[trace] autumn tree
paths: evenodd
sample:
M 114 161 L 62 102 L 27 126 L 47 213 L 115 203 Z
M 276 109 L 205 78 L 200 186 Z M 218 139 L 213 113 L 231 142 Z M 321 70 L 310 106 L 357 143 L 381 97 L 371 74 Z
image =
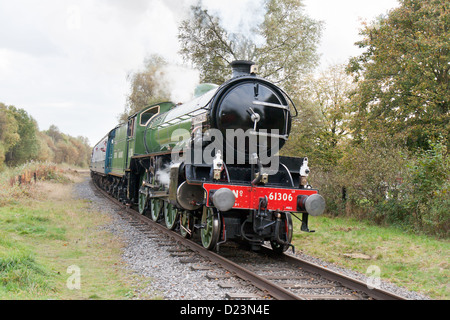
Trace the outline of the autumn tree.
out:
M 287 153 L 295 156 L 308 155 L 314 158 L 314 162 L 324 167 L 335 165 L 337 161 L 342 155 L 342 143 L 349 139 L 351 133 L 350 128 L 351 110 L 350 95 L 354 89 L 354 85 L 351 78 L 345 71 L 345 65 L 332 65 L 325 70 L 317 74 L 311 74 L 303 79 L 294 90 L 297 94 L 297 101 L 299 112 L 299 116 L 293 119 L 292 132 L 289 140 L 283 153 Z
M 14 166 L 19 165 L 31 160 L 44 161 L 74 165 L 82 167 L 88 167 L 90 160 L 91 150 L 88 139 L 80 136 L 75 138 L 60 132 L 57 126 L 51 125 L 48 130 L 39 131 L 36 121 L 23 109 L 18 108 L 0 103 L 0 169 L 4 163 L 9 166 Z
M 38 140 L 39 148 L 39 152 L 36 160 L 42 162 L 48 162 L 46 161 L 52 162 L 54 158 L 54 143 L 51 137 L 49 136 L 44 132 L 38 132 L 37 136 Z
M 57 126 L 51 125 L 48 130 L 42 132 L 41 140 L 45 145 L 41 147 L 41 151 L 43 154 L 39 157 L 43 160 L 48 160 L 59 164 L 64 163 L 71 165 L 77 165 L 75 166 L 85 167 L 89 165 L 91 153 L 91 148 L 88 139 L 80 136 L 76 138 L 61 132 Z
M 58 141 L 63 139 L 63 134 L 62 134 L 57 126 L 52 124 L 53 125 L 50 125 L 48 130 L 44 131 L 46 135 L 50 137 L 54 143 L 58 142 Z
M 317 65 L 318 57 L 316 52 L 317 44 L 321 34 L 321 23 L 310 18 L 304 13 L 302 2 L 298 0 L 264 0 L 266 11 L 263 23 L 255 27 L 250 35 L 231 33 L 222 26 L 220 19 L 209 12 L 199 4 L 191 7 L 190 17 L 180 24 L 178 37 L 181 45 L 180 55 L 200 71 L 202 82 L 209 82 L 221 84 L 231 76 L 230 63 L 235 60 L 251 60 L 258 64 L 260 68 L 259 74 L 282 86 L 288 91 L 302 76 L 308 73 Z M 265 40 L 260 43 L 254 39 L 261 39 Z
M 449 108 L 450 92 L 449 82 L 450 40 L 449 28 L 450 20 L 450 2 L 437 0 L 400 0 L 400 6 L 390 11 L 386 16 L 382 16 L 373 22 L 363 26 L 361 33 L 364 39 L 357 43 L 360 48 L 365 49 L 364 53 L 350 60 L 349 68 L 358 84 L 353 100 L 355 111 L 355 137 L 360 140 L 366 138 L 369 131 L 380 131 L 411 148 L 421 147 L 425 149 L 429 148 L 428 142 L 443 137 L 449 144 L 450 138 L 450 112 Z
M 5 160 L 5 154 L 9 152 L 11 148 L 15 146 L 20 139 L 20 136 L 18 132 L 18 125 L 16 120 L 11 110 L 4 104 L 0 102 L 0 168 Z
M 84 167 L 88 166 L 90 162 L 91 150 L 91 149 L 88 144 L 86 139 L 82 137 L 69 137 L 69 142 L 72 146 L 74 150 L 73 154 L 75 155 L 70 159 L 73 164 L 80 167 Z
M 236 46 L 239 42 L 231 42 L 228 33 L 220 24 L 220 19 L 212 15 L 199 5 L 191 7 L 190 16 L 187 20 L 182 21 L 179 30 L 178 38 L 182 46 L 180 53 L 183 57 L 185 61 L 190 61 L 194 67 L 200 70 L 202 82 L 207 82 L 219 84 L 224 82 L 229 74 L 229 63 L 234 60 L 238 60 L 235 54 Z M 249 58 L 253 56 L 250 52 L 245 58 Z
M 10 166 L 24 163 L 30 160 L 36 159 L 39 151 L 39 146 L 36 134 L 37 134 L 38 130 L 37 122 L 23 109 L 19 109 L 13 106 L 9 106 L 8 109 L 10 113 L 14 118 L 17 124 L 17 133 L 20 139 L 5 153 L 5 162 Z
M 127 97 L 127 101 L 124 112 L 119 117 L 120 121 L 125 122 L 129 116 L 149 105 L 163 101 L 168 101 L 169 94 L 160 84 L 159 80 L 163 75 L 163 67 L 167 65 L 167 62 L 161 56 L 154 54 L 146 58 L 144 62 L 144 66 L 143 70 L 130 73 L 127 78 L 130 84 L 130 93 Z
M 322 28 L 322 23 L 312 19 L 305 14 L 303 8 L 303 4 L 301 0 L 267 0 L 266 5 L 267 11 L 265 15 L 263 24 L 259 28 L 259 32 L 265 40 L 265 44 L 261 47 L 258 47 L 256 52 L 257 62 L 260 66 L 261 75 L 273 81 L 287 90 L 289 90 L 299 82 L 303 76 L 313 71 L 317 65 L 319 60 L 319 56 L 316 51 L 321 36 Z

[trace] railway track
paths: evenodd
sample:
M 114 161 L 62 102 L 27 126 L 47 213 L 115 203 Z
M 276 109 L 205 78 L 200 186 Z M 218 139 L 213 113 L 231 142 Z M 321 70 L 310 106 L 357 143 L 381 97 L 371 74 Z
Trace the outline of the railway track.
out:
M 121 207 L 130 224 L 144 232 L 150 237 L 158 237 L 155 232 L 166 236 L 160 238 L 160 245 L 172 246 L 176 245 L 184 249 L 170 249 L 173 255 L 178 255 L 181 259 L 185 256 L 194 256 L 201 257 L 213 264 L 219 266 L 227 271 L 228 276 L 232 275 L 259 289 L 261 299 L 292 300 L 406 300 L 405 298 L 378 288 L 369 289 L 366 283 L 301 259 L 288 254 L 275 255 L 271 249 L 265 247 L 258 253 L 245 250 L 236 246 L 221 246 L 219 253 L 208 250 L 196 242 L 187 239 L 175 232 L 139 213 L 128 206 L 122 204 L 103 190 L 95 186 L 100 193 L 114 203 Z M 250 296 L 229 293 L 228 298 L 246 299 Z M 219 279 L 220 275 L 212 273 L 209 277 Z M 212 270 L 212 268 L 204 267 L 203 270 Z

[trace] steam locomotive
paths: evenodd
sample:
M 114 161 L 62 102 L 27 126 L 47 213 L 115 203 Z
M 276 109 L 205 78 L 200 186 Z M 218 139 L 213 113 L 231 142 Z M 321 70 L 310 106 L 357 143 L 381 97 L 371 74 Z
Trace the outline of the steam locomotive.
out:
M 233 75 L 231 79 L 220 86 L 212 84 L 201 84 L 196 88 L 195 97 L 192 101 L 177 105 L 171 102 L 165 102 L 149 106 L 129 117 L 127 122 L 120 124 L 110 131 L 93 149 L 90 168 L 93 181 L 121 201 L 137 207 L 139 212 L 165 224 L 169 229 L 177 230 L 186 238 L 197 236 L 205 248 L 212 250 L 228 240 L 245 241 L 256 251 L 267 241 L 276 252 L 281 253 L 292 247 L 293 225 L 292 215 L 302 213 L 302 231 L 309 232 L 308 217 L 321 215 L 325 208 L 325 199 L 308 184 L 307 178 L 309 173 L 308 157 L 299 158 L 279 156 L 279 152 L 289 137 L 293 112 L 297 113 L 294 103 L 284 91 L 269 81 L 256 75 L 257 67 L 253 62 L 240 60 L 232 62 Z

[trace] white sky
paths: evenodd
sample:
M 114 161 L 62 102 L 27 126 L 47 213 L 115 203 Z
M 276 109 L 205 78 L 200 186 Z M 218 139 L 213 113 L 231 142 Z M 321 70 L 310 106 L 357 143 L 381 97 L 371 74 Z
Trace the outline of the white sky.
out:
M 178 23 L 196 0 L 0 0 L 0 102 L 25 109 L 38 122 L 40 130 L 46 130 L 53 123 L 63 132 L 75 136 L 86 136 L 93 145 L 117 124 L 117 116 L 123 111 L 129 87 L 126 78 L 128 73 L 141 67 L 146 55 L 153 53 L 161 54 L 172 63 L 181 63 L 178 53 L 179 47 L 177 39 Z M 322 68 L 333 63 L 345 63 L 349 57 L 360 53 L 354 43 L 359 39 L 358 32 L 362 20 L 370 20 L 397 6 L 398 0 L 304 0 L 306 13 L 311 17 L 326 22 L 319 51 L 322 55 Z M 261 22 L 264 14 L 260 4 L 262 0 L 203 0 L 208 9 L 221 15 L 225 24 L 235 30 L 239 27 L 249 28 L 254 23 Z M 179 79 L 180 83 L 188 83 L 187 78 L 196 73 L 189 72 Z

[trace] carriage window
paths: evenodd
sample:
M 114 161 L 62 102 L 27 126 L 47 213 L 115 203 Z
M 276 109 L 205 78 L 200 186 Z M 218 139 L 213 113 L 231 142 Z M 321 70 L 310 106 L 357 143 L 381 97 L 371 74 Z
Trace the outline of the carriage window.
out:
M 152 107 L 145 111 L 141 114 L 140 123 L 141 126 L 146 126 L 150 120 L 158 114 L 160 110 L 160 106 L 159 105 L 157 106 Z

